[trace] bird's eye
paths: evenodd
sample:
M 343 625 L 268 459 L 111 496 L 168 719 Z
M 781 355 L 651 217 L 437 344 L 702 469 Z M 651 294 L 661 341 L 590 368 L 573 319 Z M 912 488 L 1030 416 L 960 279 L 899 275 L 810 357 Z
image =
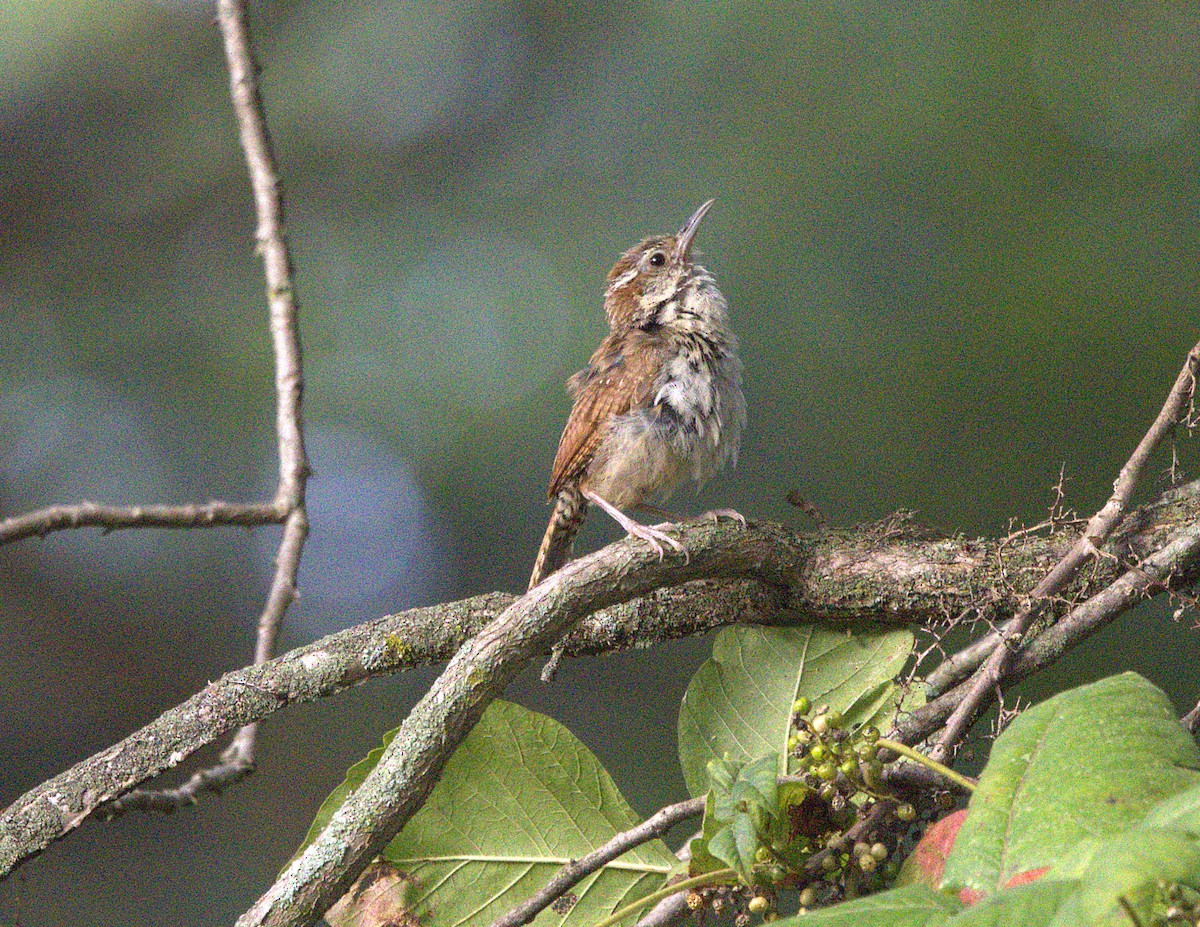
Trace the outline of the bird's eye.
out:
M 654 251 L 649 258 L 649 264 L 654 267 L 662 267 L 666 262 L 666 255 L 660 251 Z

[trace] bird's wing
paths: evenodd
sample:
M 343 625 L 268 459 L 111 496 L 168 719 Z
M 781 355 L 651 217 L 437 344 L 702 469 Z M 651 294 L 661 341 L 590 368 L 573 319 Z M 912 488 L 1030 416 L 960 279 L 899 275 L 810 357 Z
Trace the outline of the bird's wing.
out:
M 621 351 L 610 336 L 594 354 L 587 370 L 575 375 L 569 382 L 575 387 L 575 401 L 560 441 L 553 468 L 548 495 L 552 499 L 568 483 L 579 477 L 586 469 L 603 439 L 612 419 L 648 402 L 660 367 L 658 352 L 648 345 L 641 350 Z

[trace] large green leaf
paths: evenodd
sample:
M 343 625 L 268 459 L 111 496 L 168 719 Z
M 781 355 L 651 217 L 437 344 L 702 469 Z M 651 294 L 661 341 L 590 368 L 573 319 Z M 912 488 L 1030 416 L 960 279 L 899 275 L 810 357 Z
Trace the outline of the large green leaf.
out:
M 797 697 L 805 694 L 815 705 L 826 704 L 843 714 L 847 725 L 872 723 L 887 728 L 895 702 L 894 678 L 901 672 L 912 650 L 913 637 L 906 629 L 859 635 L 812 626 L 785 628 L 748 626 L 725 629 L 714 638 L 713 657 L 698 670 L 690 683 L 681 706 L 679 722 L 679 749 L 685 780 L 692 795 L 702 795 L 708 790 L 707 762 L 728 753 L 735 759 L 749 760 L 774 751 L 779 755 L 783 775 L 792 705 Z
M 964 908 L 954 897 L 933 890 L 923 885 L 913 885 L 884 892 L 776 921 L 772 927 L 944 927 L 955 913 Z
M 540 888 L 566 863 L 586 854 L 639 821 L 598 761 L 577 738 L 555 721 L 508 702 L 494 702 L 451 759 L 426 804 L 384 851 L 383 858 L 399 870 L 400 878 L 392 878 L 389 917 L 419 918 L 424 927 L 486 925 Z M 544 926 L 590 924 L 662 886 L 676 860 L 659 840 L 630 851 L 573 888 L 574 905 L 545 910 L 534 923 Z M 347 779 L 327 800 L 316 817 L 310 839 L 378 761 L 382 747 L 348 771 Z M 352 911 L 342 923 L 354 923 Z
M 1157 801 L 1199 784 L 1200 751 L 1178 722 L 1169 702 L 1161 691 L 1136 674 L 1126 673 L 1063 693 L 1022 713 L 995 743 L 943 873 L 943 887 L 993 891 L 1017 874 L 1052 865 L 1086 837 L 1101 838 L 1122 833 L 1142 820 Z

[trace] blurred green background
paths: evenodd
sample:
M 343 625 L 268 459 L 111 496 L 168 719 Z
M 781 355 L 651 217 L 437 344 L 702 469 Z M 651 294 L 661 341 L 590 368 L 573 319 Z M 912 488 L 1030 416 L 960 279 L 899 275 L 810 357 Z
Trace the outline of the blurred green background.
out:
M 1092 511 L 1154 414 L 1198 332 L 1200 11 L 1194 3 L 737 2 L 349 2 L 253 4 L 268 112 L 285 184 L 302 307 L 314 525 L 283 647 L 389 611 L 492 589 L 522 589 L 547 517 L 543 491 L 568 403 L 561 386 L 603 336 L 602 277 L 618 254 L 646 234 L 673 231 L 703 199 L 717 198 L 697 242 L 730 301 L 743 348 L 750 419 L 739 467 L 678 507 L 733 506 L 751 517 L 809 526 L 782 498 L 793 487 L 838 522 L 873 520 L 904 506 L 936 528 L 992 535 L 1042 518 L 1064 463 L 1069 506 Z M 6 2 L 0 8 L 0 516 L 83 498 L 121 503 L 262 498 L 274 487 L 272 372 L 251 205 L 211 6 L 197 2 Z M 278 530 L 63 534 L 0 548 L 0 803 L 111 743 L 249 657 Z M 223 797 L 177 815 L 88 824 L 0 886 L 0 919 L 23 924 L 228 924 L 257 897 L 299 842 L 317 804 L 429 683 L 432 671 L 374 684 L 264 724 L 259 773 Z M 708 644 L 697 640 L 646 653 L 569 664 L 550 687 L 530 676 L 509 695 L 560 718 L 598 752 L 639 812 L 683 796 L 672 743 L 679 695 Z M 1183 711 L 1194 701 L 1196 635 L 1157 604 L 1128 616 L 1030 693 L 1131 666 L 1166 687 Z M 595 518 L 582 547 L 617 536 Z M 1162 454 L 1147 492 L 1163 486 Z

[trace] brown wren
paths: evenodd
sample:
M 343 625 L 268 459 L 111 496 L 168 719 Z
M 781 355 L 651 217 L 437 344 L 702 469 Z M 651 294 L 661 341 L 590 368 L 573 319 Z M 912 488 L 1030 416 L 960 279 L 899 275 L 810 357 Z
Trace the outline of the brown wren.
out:
M 674 525 L 643 526 L 621 510 L 644 505 L 650 495 L 666 496 L 687 476 L 701 485 L 727 462 L 735 464 L 747 410 L 741 387 L 742 365 L 728 317 L 727 303 L 708 270 L 692 261 L 691 250 L 696 231 L 714 201 L 708 200 L 695 211 L 676 235 L 649 237 L 623 254 L 608 274 L 604 305 L 610 330 L 585 367 L 566 382 L 574 403 L 560 441 L 547 494 L 555 505 L 531 575 L 530 589 L 566 563 L 591 502 L 605 511 L 630 535 L 648 542 L 662 559 L 665 545 L 686 555 L 683 545 L 664 531 Z M 737 512 L 722 510 L 713 514 L 744 520 Z

